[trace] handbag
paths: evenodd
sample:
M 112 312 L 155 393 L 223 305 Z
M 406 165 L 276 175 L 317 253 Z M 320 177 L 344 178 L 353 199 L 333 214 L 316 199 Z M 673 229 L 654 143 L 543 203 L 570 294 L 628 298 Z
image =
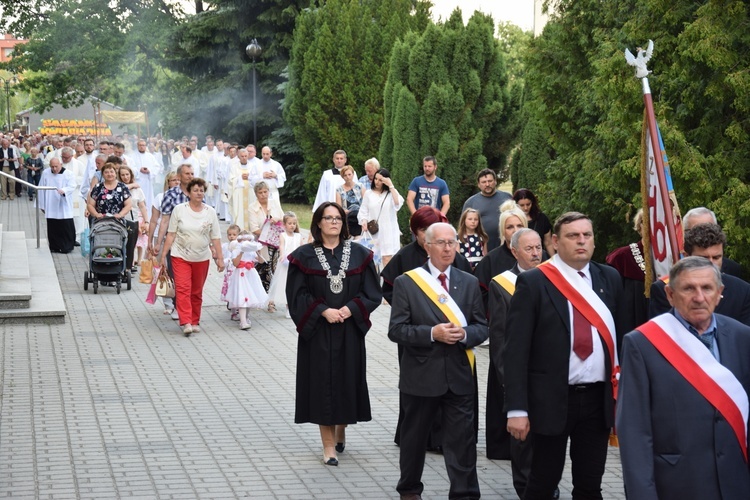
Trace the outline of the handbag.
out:
M 266 219 L 261 229 L 261 233 L 258 237 L 258 241 L 262 244 L 269 247 L 278 249 L 280 245 L 280 236 L 284 231 L 283 225 L 281 221 L 273 222 L 275 223 L 270 222 L 270 219 Z
M 156 304 L 156 294 L 155 292 L 157 284 L 157 280 L 155 276 L 150 286 L 147 294 L 146 301 L 149 304 Z M 153 271 L 158 275 L 161 269 L 157 266 L 154 266 Z
M 152 257 L 151 259 L 145 259 L 140 262 L 140 270 L 139 279 L 140 283 L 149 284 L 153 283 L 153 270 L 155 261 Z
M 379 231 L 379 218 L 383 208 L 385 202 L 387 198 L 390 193 L 390 190 L 384 198 L 381 204 L 380 210 L 377 219 L 374 219 L 367 222 L 367 231 L 372 235 L 376 235 Z
M 81 255 L 86 258 L 90 252 L 90 231 L 89 227 L 86 227 L 83 232 L 81 236 L 80 247 Z
M 371 220 L 367 222 L 367 231 L 372 235 L 376 235 L 379 231 L 379 224 L 378 220 Z
M 175 285 L 173 280 L 168 274 L 166 270 L 166 266 L 162 266 L 156 284 L 155 294 L 160 297 L 175 298 Z

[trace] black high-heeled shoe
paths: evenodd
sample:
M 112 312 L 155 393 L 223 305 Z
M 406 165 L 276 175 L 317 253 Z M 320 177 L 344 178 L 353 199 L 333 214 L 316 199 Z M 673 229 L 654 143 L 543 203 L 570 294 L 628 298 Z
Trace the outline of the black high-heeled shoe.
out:
M 326 457 L 324 454 L 323 459 L 323 463 L 328 466 L 338 466 L 338 461 L 336 457 Z
M 339 453 L 343 452 L 345 448 L 345 443 L 343 442 L 339 442 L 341 443 L 337 443 L 335 447 L 336 451 Z

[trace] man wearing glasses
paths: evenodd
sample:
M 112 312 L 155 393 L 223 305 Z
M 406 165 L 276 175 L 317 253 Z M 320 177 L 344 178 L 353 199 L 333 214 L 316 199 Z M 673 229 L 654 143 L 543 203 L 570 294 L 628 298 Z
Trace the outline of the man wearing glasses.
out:
M 482 343 L 488 335 L 481 293 L 475 277 L 452 266 L 458 243 L 455 229 L 447 223 L 437 223 L 430 226 L 425 233 L 426 246 L 429 258 L 426 264 L 395 279 L 388 338 L 402 346 L 399 387 L 404 417 L 401 428 L 400 455 L 401 476 L 396 489 L 403 499 L 419 499 L 424 488 L 421 480 L 425 457 L 425 449 L 432 422 L 437 411 L 442 409 L 443 451 L 450 484 L 449 498 L 480 498 L 476 467 L 476 443 L 474 426 L 475 370 L 473 347 Z

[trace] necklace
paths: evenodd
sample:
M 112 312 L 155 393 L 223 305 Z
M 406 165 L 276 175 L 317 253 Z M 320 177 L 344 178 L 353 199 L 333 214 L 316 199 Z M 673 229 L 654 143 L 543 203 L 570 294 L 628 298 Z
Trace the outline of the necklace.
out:
M 630 247 L 632 255 L 636 263 L 645 274 L 645 262 L 637 243 L 630 243 Z
M 329 286 L 332 293 L 337 294 L 341 293 L 343 290 L 343 281 L 346 277 L 346 273 L 349 263 L 351 247 L 351 240 L 346 240 L 344 243 L 342 263 L 337 275 L 332 274 L 330 266 L 327 261 L 323 251 L 322 246 L 315 246 L 315 253 L 322 267 L 327 273 L 327 279 L 330 280 Z

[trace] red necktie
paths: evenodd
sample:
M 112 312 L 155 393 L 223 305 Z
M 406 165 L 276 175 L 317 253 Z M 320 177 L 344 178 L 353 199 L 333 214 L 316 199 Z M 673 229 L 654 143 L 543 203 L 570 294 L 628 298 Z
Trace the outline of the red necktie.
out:
M 443 288 L 447 291 L 448 291 L 447 283 L 446 280 L 446 276 L 444 273 L 440 273 L 438 277 Z
M 593 351 L 593 345 L 591 329 L 591 324 L 573 304 L 573 327 L 574 331 L 573 350 L 576 355 L 582 360 L 587 359 Z M 579 271 L 579 274 L 585 279 L 585 275 Z

